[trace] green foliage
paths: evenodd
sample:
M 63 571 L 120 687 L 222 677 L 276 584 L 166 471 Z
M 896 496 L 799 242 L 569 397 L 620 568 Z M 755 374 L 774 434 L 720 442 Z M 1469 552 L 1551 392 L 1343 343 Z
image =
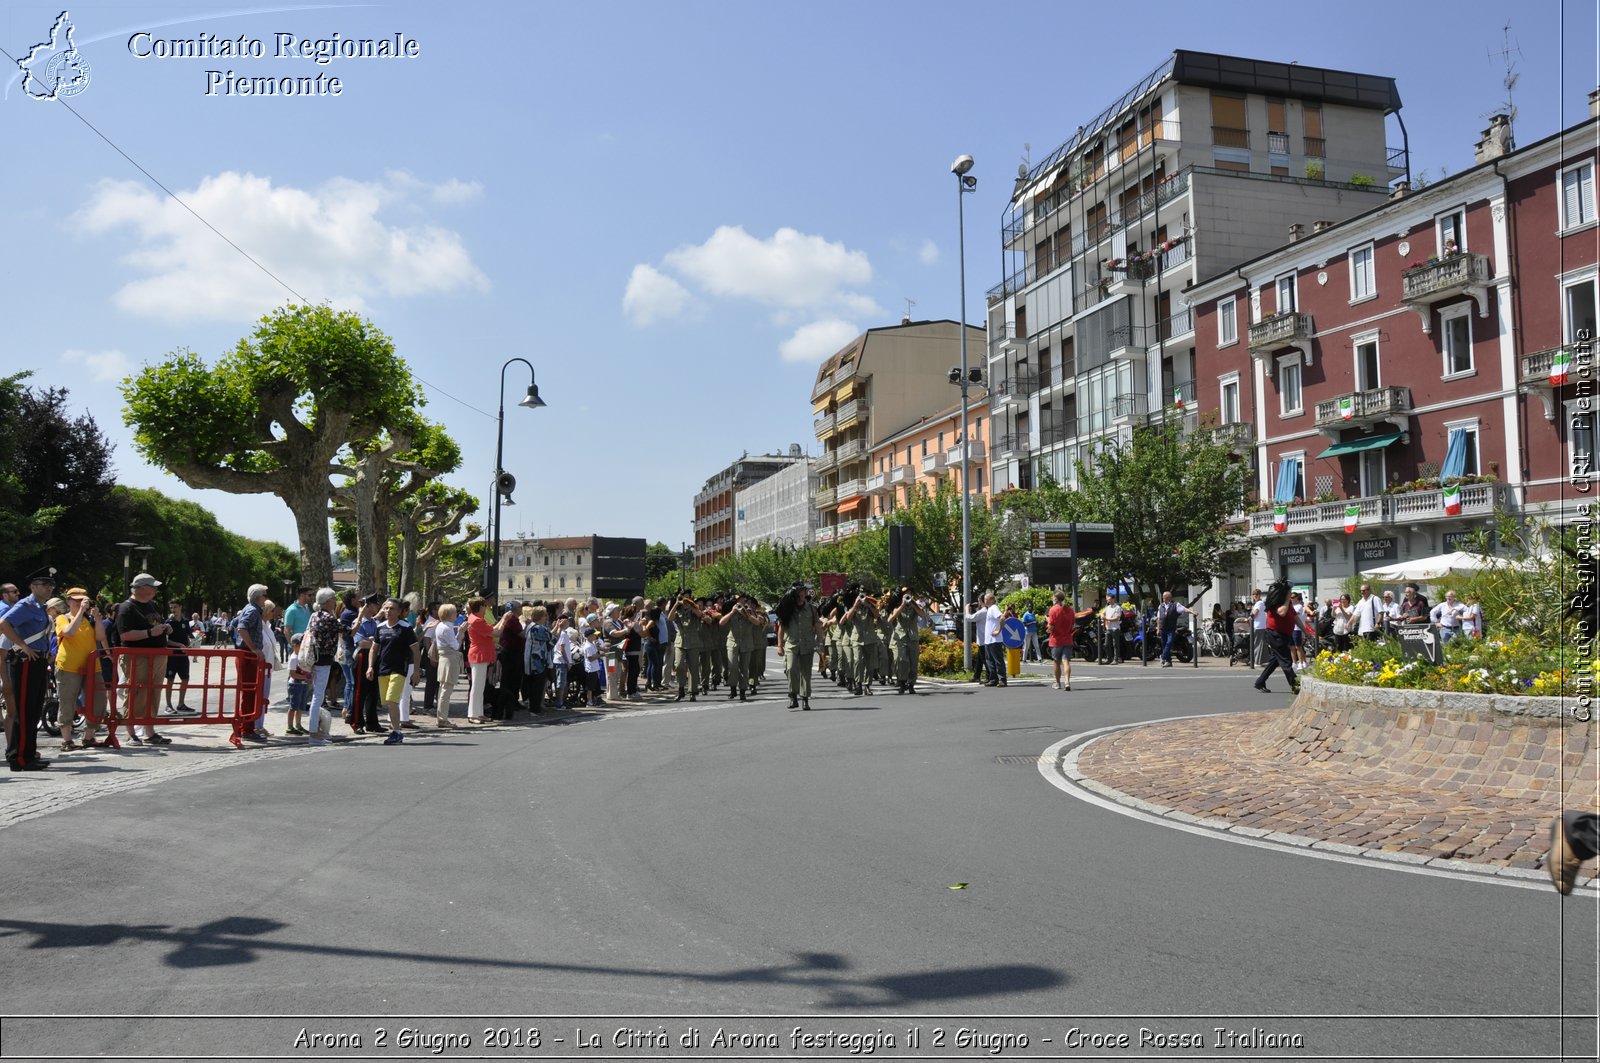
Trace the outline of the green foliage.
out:
M 661 579 L 671 573 L 674 578 L 674 587 L 680 559 L 678 552 L 669 547 L 665 543 L 658 542 L 647 545 L 645 559 L 646 577 L 647 583 Z
M 895 512 L 890 519 L 897 524 L 910 524 L 915 530 L 915 572 L 909 584 L 914 592 L 955 607 L 961 588 L 961 493 L 946 479 L 931 495 L 922 485 L 918 485 L 908 506 Z M 971 568 L 970 589 L 974 595 L 987 590 L 998 590 L 1010 584 L 1023 569 L 1027 548 L 1026 521 L 1009 513 L 997 514 L 984 504 L 969 506 L 969 533 Z M 942 572 L 948 581 L 941 585 L 934 577 Z M 886 538 L 883 571 L 887 575 Z
M 1115 528 L 1116 559 L 1114 565 L 1085 565 L 1080 585 L 1113 586 L 1128 574 L 1139 597 L 1153 598 L 1170 588 L 1186 599 L 1189 586 L 1209 586 L 1218 574 L 1242 564 L 1248 547 L 1226 529 L 1228 517 L 1239 509 L 1248 479 L 1248 468 L 1208 431 L 1181 432 L 1177 421 L 1135 428 L 1129 442 L 1109 441 L 1090 465 L 1077 463 L 1077 491 L 1065 489 L 1048 476 L 1037 490 L 1008 492 L 1002 504 L 1031 521 L 1111 523 Z
M 1002 609 L 1014 608 L 1019 617 L 1026 607 L 1040 618 L 1041 625 L 1054 601 L 1054 591 L 1048 588 L 1031 587 L 1025 590 L 1019 590 L 1005 596 L 999 603 Z
M 1541 639 L 1521 634 L 1503 638 L 1457 637 L 1444 645 L 1444 663 L 1438 667 L 1418 658 L 1403 658 L 1397 641 L 1370 642 L 1356 639 L 1349 653 L 1321 652 L 1309 671 L 1319 678 L 1349 685 L 1405 689 L 1424 689 L 1465 693 L 1495 693 L 1528 696 L 1575 696 L 1592 693 L 1599 661 L 1578 656 L 1571 641 Z
M 1355 186 L 1362 187 L 1369 187 L 1375 184 L 1375 180 L 1372 176 L 1361 173 L 1353 173 L 1349 183 Z
M 1325 167 L 1323 163 L 1313 160 L 1306 163 L 1304 172 L 1306 177 L 1313 180 L 1322 180 L 1325 175 Z
M 247 589 L 252 582 L 266 584 L 275 600 L 280 596 L 286 581 L 299 585 L 297 557 L 279 543 L 249 539 L 222 528 L 211 511 L 194 502 L 172 498 L 157 490 L 115 487 L 111 495 L 129 512 L 129 527 L 139 529 L 138 542 L 152 547 L 148 562 L 149 570 L 163 581 L 162 601 L 182 601 L 191 612 L 203 605 L 236 609 L 244 604 Z M 111 601 L 127 596 L 122 581 L 122 557 L 119 551 L 113 564 L 97 575 L 96 586 Z
M 923 630 L 919 640 L 919 674 L 926 676 L 948 676 L 964 674 L 961 644 L 959 640 L 939 636 L 928 630 Z
M 1570 591 L 1580 584 L 1574 561 L 1559 547 L 1575 548 L 1574 530 L 1562 534 L 1543 521 L 1520 522 L 1514 515 L 1498 511 L 1492 528 L 1475 532 L 1461 549 L 1489 557 L 1499 557 L 1499 562 L 1475 572 L 1453 575 L 1431 584 L 1438 596 L 1453 588 L 1462 600 L 1474 595 L 1484 611 L 1486 634 L 1525 633 L 1557 640 L 1569 636 L 1571 628 L 1565 616 Z

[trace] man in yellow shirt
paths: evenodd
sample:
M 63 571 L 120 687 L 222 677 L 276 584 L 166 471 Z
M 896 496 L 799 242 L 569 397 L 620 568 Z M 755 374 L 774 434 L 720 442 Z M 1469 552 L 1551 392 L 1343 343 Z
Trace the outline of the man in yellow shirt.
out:
M 80 747 L 73 740 L 72 718 L 80 696 L 88 688 L 92 689 L 83 708 L 86 724 L 84 747 L 96 745 L 94 735 L 106 711 L 106 691 L 98 673 L 99 651 L 107 647 L 101 618 L 84 588 L 74 587 L 66 592 L 67 610 L 55 618 L 57 641 L 56 671 L 62 751 L 71 751 Z

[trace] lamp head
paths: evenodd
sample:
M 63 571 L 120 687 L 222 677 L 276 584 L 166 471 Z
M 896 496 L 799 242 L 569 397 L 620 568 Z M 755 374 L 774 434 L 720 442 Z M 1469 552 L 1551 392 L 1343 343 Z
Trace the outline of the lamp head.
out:
M 974 165 L 974 160 L 972 156 L 964 154 L 957 157 L 951 165 L 951 172 L 959 176 L 965 177 Z
M 530 384 L 526 395 L 518 404 L 519 406 L 532 409 L 544 407 L 548 405 L 540 398 L 538 389 L 536 384 Z
M 961 383 L 961 369 L 958 367 L 952 367 L 948 372 L 947 376 L 950 383 L 958 385 Z
M 970 175 L 966 175 L 961 177 L 962 186 L 964 191 L 974 191 L 977 185 L 977 177 Z

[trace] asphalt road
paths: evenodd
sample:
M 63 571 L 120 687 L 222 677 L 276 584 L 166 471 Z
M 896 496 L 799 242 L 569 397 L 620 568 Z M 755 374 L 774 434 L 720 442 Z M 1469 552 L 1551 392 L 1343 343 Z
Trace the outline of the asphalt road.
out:
M 712 702 L 534 727 L 441 733 L 393 747 L 356 743 L 175 778 L 17 823 L 0 832 L 0 970 L 4 970 L 0 1059 L 60 1054 L 315 1058 L 317 1032 L 346 1039 L 324 1055 L 402 1055 L 401 1039 L 469 1037 L 426 1058 L 494 1055 L 592 1058 L 729 1056 L 706 1043 L 717 1027 L 782 1038 L 740 1056 L 847 1057 L 841 1041 L 796 1042 L 791 1031 L 884 1031 L 877 1056 L 1211 1058 L 1558 1058 L 1595 1058 L 1596 904 L 1554 894 L 1341 864 L 1198 837 L 1077 801 L 1042 779 L 1034 758 L 1070 734 L 1139 720 L 1267 706 L 1240 670 L 1079 666 L 1074 689 L 941 687 L 914 697 L 821 695 L 807 714 L 769 698 L 747 705 Z

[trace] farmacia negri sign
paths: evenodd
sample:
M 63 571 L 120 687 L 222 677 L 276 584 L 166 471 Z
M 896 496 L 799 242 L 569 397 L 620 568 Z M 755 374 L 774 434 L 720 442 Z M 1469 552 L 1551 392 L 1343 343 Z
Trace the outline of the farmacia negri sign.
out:
M 202 31 L 194 37 L 160 38 L 148 31 L 137 32 L 128 39 L 128 52 L 138 60 L 307 60 L 322 68 L 336 60 L 409 60 L 421 57 L 421 42 L 400 32 L 377 38 L 354 38 L 335 33 L 325 37 L 304 37 L 288 32 L 275 33 L 269 38 L 247 36 L 223 37 Z M 342 79 L 325 70 L 304 74 L 254 76 L 231 69 L 206 69 L 204 94 L 208 96 L 340 96 L 345 88 Z

